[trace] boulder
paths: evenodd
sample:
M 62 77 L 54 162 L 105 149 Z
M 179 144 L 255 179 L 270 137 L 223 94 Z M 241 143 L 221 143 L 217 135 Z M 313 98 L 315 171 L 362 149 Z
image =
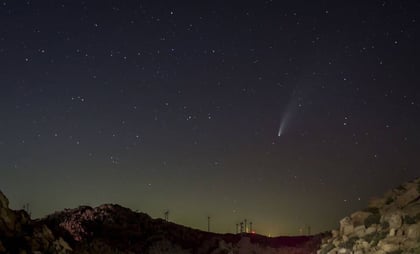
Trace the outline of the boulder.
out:
M 415 183 L 409 183 L 404 186 L 408 189 L 405 192 L 398 196 L 396 200 L 395 201 L 396 205 L 401 208 L 404 207 L 410 203 L 418 198 L 420 194 L 418 193 L 417 188 L 417 184 Z
M 395 236 L 396 234 L 396 229 L 395 228 L 391 228 L 389 232 L 389 236 Z
M 368 244 L 368 242 L 364 240 L 364 242 L 363 240 L 361 244 L 363 248 L 364 250 L 365 248 L 365 250 L 370 248 L 371 247 L 369 242 Z
M 332 243 L 332 244 L 337 247 L 343 242 L 339 239 L 334 239 Z
M 349 250 L 345 248 L 340 248 L 338 251 L 339 254 L 350 254 L 353 253 Z
M 407 249 L 419 248 L 420 246 L 420 242 L 417 240 L 412 240 L 409 239 L 405 240 L 402 244 L 402 248 Z
M 381 245 L 380 248 L 387 253 L 392 252 L 398 251 L 399 249 L 399 245 L 391 243 L 385 243 Z
M 353 225 L 356 227 L 360 225 L 364 225 L 365 219 L 370 215 L 373 213 L 362 211 L 357 211 L 350 215 L 351 218 L 353 222 Z
M 366 234 L 366 229 L 364 225 L 358 225 L 360 226 L 356 226 L 354 229 L 354 233 L 357 237 L 361 238 L 365 236 Z
M 398 211 L 391 212 L 384 215 L 383 220 L 389 223 L 389 225 L 390 229 L 395 228 L 393 229 L 397 229 L 401 227 L 403 222 L 402 216 L 402 212 L 400 210 L 396 210 Z
M 368 235 L 373 233 L 377 232 L 377 226 L 375 225 L 373 225 L 367 228 L 365 233 Z
M 378 250 L 372 253 L 377 254 L 386 254 L 386 252 L 385 251 L 380 249 L 381 250 Z
M 380 208 L 384 206 L 386 202 L 386 199 L 384 198 L 372 198 L 369 202 L 368 207 L 371 208 Z
M 418 224 L 415 224 L 408 226 L 407 231 L 407 236 L 409 239 L 416 240 L 420 240 L 420 223 L 416 223 Z
M 64 239 L 60 237 L 59 239 L 53 242 L 53 246 L 55 250 L 59 253 L 67 253 L 73 251 L 71 247 L 68 244 L 68 243 L 63 240 Z
M 401 228 L 396 231 L 396 236 L 404 236 L 405 232 L 406 231 L 402 229 L 404 228 Z
M 337 230 L 332 230 L 331 233 L 333 238 L 335 238 L 339 236 L 339 231 Z
M 353 223 L 350 217 L 346 217 L 341 220 L 340 221 L 340 234 L 346 236 L 352 234 L 354 232 L 354 228 Z

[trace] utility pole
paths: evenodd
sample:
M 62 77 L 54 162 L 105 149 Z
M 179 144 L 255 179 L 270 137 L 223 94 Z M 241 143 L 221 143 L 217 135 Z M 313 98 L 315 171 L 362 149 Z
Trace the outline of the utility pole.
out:
M 245 233 L 249 232 L 247 230 L 247 219 L 244 220 L 245 228 Z
M 23 205 L 23 210 L 26 211 L 29 216 L 31 216 L 31 213 L 29 207 L 29 203 L 27 203 Z
M 169 210 L 166 210 L 164 213 L 164 217 L 166 221 L 169 221 Z
M 240 233 L 239 232 L 239 225 L 240 224 L 236 223 L 236 234 Z
M 243 222 L 240 222 L 240 233 L 243 233 Z
M 248 223 L 250 224 L 250 230 L 249 228 L 250 233 L 253 233 L 252 228 L 252 222 Z
M 207 217 L 208 221 L 208 232 L 210 232 L 210 216 Z

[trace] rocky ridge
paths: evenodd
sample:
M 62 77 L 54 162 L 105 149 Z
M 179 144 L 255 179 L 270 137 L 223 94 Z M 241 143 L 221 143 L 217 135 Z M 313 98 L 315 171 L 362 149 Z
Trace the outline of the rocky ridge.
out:
M 315 253 L 320 244 L 321 236 L 284 237 L 270 238 L 264 236 L 251 234 L 219 234 L 206 232 L 186 227 L 159 219 L 153 219 L 146 214 L 134 212 L 129 209 L 116 205 L 105 204 L 95 208 L 84 206 L 74 209 L 67 209 L 61 212 L 54 213 L 42 221 L 71 244 L 75 253 L 185 253 L 210 254 L 227 253 L 237 254 L 256 253 L 278 254 L 289 253 L 302 254 Z
M 159 219 L 153 219 L 146 214 L 135 212 L 118 205 L 105 204 L 94 208 L 87 206 L 57 212 L 40 220 L 31 220 L 30 216 L 23 210 L 15 211 L 10 209 L 8 200 L 0 191 L 0 253 L 11 254 L 17 253 L 21 254 L 30 253 L 66 254 L 71 253 L 77 254 L 137 253 L 159 254 L 163 253 L 182 254 L 249 254 L 253 253 L 270 254 L 303 254 L 314 253 L 319 248 L 322 236 L 281 237 L 271 238 L 255 234 L 218 234 L 201 231 Z
M 56 237 L 48 227 L 41 223 L 31 220 L 29 215 L 24 210 L 16 211 L 9 209 L 9 201 L 4 194 L 0 190 L 0 253 L 17 253 L 21 254 L 30 253 L 52 253 L 63 254 L 70 253 L 72 250 L 68 244 L 60 237 Z
M 381 198 L 376 198 L 371 200 L 367 209 L 355 212 L 341 220 L 339 229 L 330 231 L 332 236 L 323 239 L 321 249 L 316 252 L 319 254 L 335 254 L 339 253 L 346 254 L 384 254 L 388 253 L 397 254 L 406 254 L 413 253 L 420 254 L 420 177 L 415 180 L 404 184 L 388 192 Z

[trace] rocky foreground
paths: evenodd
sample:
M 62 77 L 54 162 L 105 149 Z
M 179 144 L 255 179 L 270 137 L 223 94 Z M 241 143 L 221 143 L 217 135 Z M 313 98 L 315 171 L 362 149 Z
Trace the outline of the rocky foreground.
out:
M 420 177 L 415 180 L 402 185 L 386 193 L 383 198 L 372 199 L 367 209 L 355 212 L 349 216 L 344 218 L 340 222 L 340 226 L 339 230 L 332 230 L 332 236 L 324 239 L 322 247 L 317 253 L 320 254 L 334 254 L 338 253 L 347 254 L 384 254 L 388 253 L 397 254 L 405 254 L 413 253 L 420 254 Z

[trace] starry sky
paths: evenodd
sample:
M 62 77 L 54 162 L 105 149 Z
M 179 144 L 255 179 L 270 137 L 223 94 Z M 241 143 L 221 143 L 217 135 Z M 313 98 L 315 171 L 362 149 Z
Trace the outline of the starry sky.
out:
M 338 220 L 350 213 L 366 206 L 370 197 L 379 196 L 388 189 L 419 176 L 420 124 L 420 2 L 413 0 L 390 1 L 137 1 L 132 0 L 82 1 L 22 1 L 0 0 L 0 174 L 0 189 L 10 198 L 12 207 L 20 208 L 28 202 L 33 217 L 41 217 L 58 210 L 85 205 L 95 206 L 104 203 L 115 203 L 162 218 L 164 210 L 169 209 L 171 221 L 203 230 L 207 230 L 207 216 L 211 216 L 211 229 L 216 232 L 235 232 L 235 224 L 247 218 L 258 233 L 269 235 L 297 235 L 300 228 L 310 225 L 313 234 L 338 227 Z

